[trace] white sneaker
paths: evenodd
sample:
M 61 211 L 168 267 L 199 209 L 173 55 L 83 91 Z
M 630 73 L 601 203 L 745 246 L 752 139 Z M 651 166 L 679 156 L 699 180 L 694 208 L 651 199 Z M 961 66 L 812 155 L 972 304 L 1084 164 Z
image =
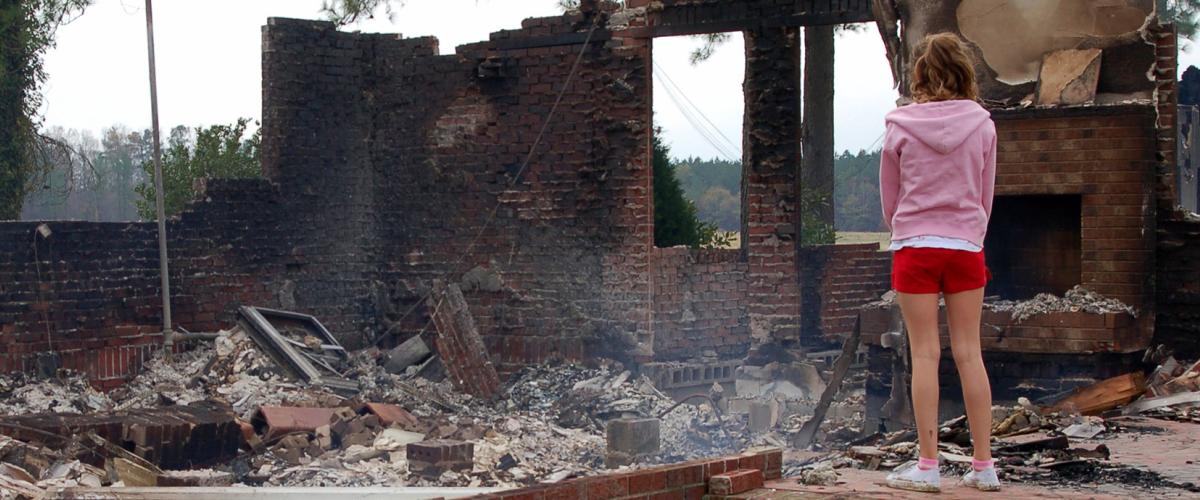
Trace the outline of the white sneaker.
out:
M 976 488 L 981 491 L 999 491 L 1001 486 L 994 466 L 978 471 L 972 469 L 963 476 L 962 483 L 967 486 Z
M 895 469 L 886 479 L 887 486 L 900 489 L 924 492 L 940 492 L 940 476 L 938 468 L 923 470 L 918 467 L 916 461 L 911 461 Z

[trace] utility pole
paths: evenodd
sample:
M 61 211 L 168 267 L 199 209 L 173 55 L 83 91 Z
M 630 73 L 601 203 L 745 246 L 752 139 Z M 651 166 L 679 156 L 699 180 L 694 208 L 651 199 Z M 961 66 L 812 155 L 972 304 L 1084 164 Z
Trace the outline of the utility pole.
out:
M 153 27 L 152 0 L 145 0 L 145 6 L 147 29 L 150 93 L 151 101 L 154 164 L 157 226 L 158 234 L 161 283 L 163 307 L 163 354 L 169 359 L 173 351 L 174 337 L 172 325 L 169 276 L 164 204 L 163 179 L 161 160 L 160 133 L 157 100 L 157 92 Z

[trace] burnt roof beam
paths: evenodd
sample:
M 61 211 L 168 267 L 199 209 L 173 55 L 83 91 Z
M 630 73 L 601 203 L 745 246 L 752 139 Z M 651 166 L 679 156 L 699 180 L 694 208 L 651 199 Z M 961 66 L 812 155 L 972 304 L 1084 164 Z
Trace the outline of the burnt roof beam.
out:
M 766 0 L 704 1 L 695 2 L 671 1 L 667 0 L 661 8 L 656 8 L 646 14 L 646 26 L 633 27 L 623 31 L 625 36 L 643 38 L 732 32 L 784 26 L 795 27 L 870 22 L 874 21 L 870 0 L 795 0 L 789 4 Z

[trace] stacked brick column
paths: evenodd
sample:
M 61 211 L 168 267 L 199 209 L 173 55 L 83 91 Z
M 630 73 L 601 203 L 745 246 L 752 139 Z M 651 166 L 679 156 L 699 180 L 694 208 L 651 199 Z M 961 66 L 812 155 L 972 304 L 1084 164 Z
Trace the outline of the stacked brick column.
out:
M 798 29 L 793 28 L 764 28 L 745 32 L 746 55 L 743 180 L 745 249 L 748 254 L 748 301 L 751 336 L 756 343 L 772 339 L 795 342 L 799 338 L 801 302 L 798 271 L 798 185 L 800 162 L 800 54 Z
M 1156 55 L 1156 104 L 1158 112 L 1158 137 L 1159 177 L 1157 186 L 1158 208 L 1155 294 L 1157 311 L 1154 342 L 1166 344 L 1176 350 L 1176 355 L 1182 358 L 1193 358 L 1200 354 L 1200 222 L 1181 213 L 1178 208 L 1178 194 L 1176 190 L 1177 107 L 1178 37 L 1173 25 L 1152 32 Z

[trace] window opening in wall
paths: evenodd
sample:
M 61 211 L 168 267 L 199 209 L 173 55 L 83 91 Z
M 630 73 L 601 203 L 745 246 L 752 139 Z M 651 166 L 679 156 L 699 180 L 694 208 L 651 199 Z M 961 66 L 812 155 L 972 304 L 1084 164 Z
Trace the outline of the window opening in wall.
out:
M 744 105 L 743 83 L 745 68 L 744 41 L 740 32 L 711 35 L 654 38 L 653 61 L 654 152 L 655 244 L 661 248 L 680 245 L 740 248 L 742 128 Z
M 878 56 L 886 51 L 874 26 L 860 23 L 835 26 L 833 35 L 835 50 L 834 57 L 833 134 L 832 196 L 826 200 L 832 205 L 836 244 L 879 243 L 884 249 L 890 236 L 882 220 L 878 180 L 879 159 L 884 137 L 884 115 L 894 108 L 898 93 L 893 87 L 891 71 L 885 58 Z M 805 61 L 808 69 L 826 57 L 818 53 L 822 45 L 805 43 Z M 805 131 L 817 130 L 815 113 L 805 109 L 804 121 L 812 119 Z M 806 207 L 823 199 L 809 191 L 802 201 Z M 806 243 L 814 231 L 805 231 Z M 872 64 L 864 63 L 868 58 L 876 58 Z M 806 155 L 805 168 L 809 167 L 809 159 Z M 814 218 L 810 215 L 805 222 Z

